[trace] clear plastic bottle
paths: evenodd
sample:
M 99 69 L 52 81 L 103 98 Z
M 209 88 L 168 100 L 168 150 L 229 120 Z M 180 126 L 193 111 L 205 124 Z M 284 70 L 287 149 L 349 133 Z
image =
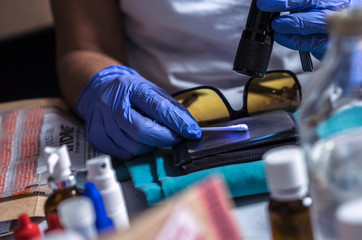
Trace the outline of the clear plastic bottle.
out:
M 338 206 L 344 202 L 362 195 L 362 59 L 362 9 L 351 9 L 342 11 L 333 15 L 329 19 L 330 36 L 329 47 L 319 70 L 315 72 L 306 91 L 306 96 L 302 105 L 300 114 L 301 126 L 300 130 L 301 142 L 306 154 L 310 183 L 311 196 L 313 200 L 313 212 L 315 235 L 317 239 L 337 239 L 335 211 Z

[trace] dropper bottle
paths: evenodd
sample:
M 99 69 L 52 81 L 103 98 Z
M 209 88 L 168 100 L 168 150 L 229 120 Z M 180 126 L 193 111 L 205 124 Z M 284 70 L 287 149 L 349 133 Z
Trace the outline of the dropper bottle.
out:
M 49 155 L 47 160 L 49 172 L 48 182 L 53 191 L 52 195 L 50 195 L 45 203 L 44 209 L 46 215 L 56 212 L 58 207 L 59 203 L 66 199 L 73 197 L 80 196 L 81 192 L 76 185 L 76 177 L 72 173 L 70 169 L 71 163 L 66 145 L 63 145 L 59 147 L 45 147 L 44 151 Z
M 308 194 L 308 181 L 307 172 L 304 160 L 304 155 L 300 147 L 296 146 L 283 146 L 267 151 L 263 156 L 265 163 L 268 189 L 271 191 L 271 199 L 268 208 L 270 223 L 273 240 L 314 240 L 310 212 L 312 201 Z

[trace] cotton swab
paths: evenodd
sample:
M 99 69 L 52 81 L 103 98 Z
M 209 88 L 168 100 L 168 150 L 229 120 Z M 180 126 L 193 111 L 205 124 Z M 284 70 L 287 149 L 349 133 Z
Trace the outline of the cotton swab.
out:
M 221 127 L 201 127 L 201 130 L 204 132 L 209 131 L 246 131 L 248 130 L 248 126 L 245 124 L 236 124 L 238 125 L 233 125 Z

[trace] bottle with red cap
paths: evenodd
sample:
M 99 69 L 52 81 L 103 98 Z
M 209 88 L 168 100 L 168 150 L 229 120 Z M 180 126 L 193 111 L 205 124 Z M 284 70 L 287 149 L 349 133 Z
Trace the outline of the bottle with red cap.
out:
M 18 227 L 15 229 L 14 234 L 14 239 L 17 240 L 26 240 L 37 239 L 41 239 L 42 235 L 39 226 L 31 221 L 27 213 L 18 216 Z
M 54 230 L 62 230 L 64 229 L 60 222 L 58 214 L 54 212 L 55 213 L 51 213 L 46 216 L 46 221 L 47 219 L 48 228 L 43 232 L 47 233 Z

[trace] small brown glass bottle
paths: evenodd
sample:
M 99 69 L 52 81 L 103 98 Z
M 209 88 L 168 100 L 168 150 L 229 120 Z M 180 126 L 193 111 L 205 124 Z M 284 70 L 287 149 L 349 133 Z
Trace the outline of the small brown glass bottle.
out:
M 48 162 L 49 175 L 48 182 L 50 187 L 52 188 L 53 192 L 48 198 L 44 205 L 44 209 L 46 216 L 50 213 L 57 212 L 57 208 L 60 202 L 68 198 L 79 196 L 81 195 L 81 191 L 77 188 L 76 184 L 76 180 L 75 176 L 71 173 L 70 166 L 71 165 L 67 149 L 68 148 L 64 145 L 58 148 L 56 147 L 46 147 L 45 150 L 46 153 L 50 154 L 47 160 Z
M 68 198 L 79 196 L 81 195 L 81 191 L 76 187 L 76 181 L 71 178 L 75 178 L 74 176 L 70 176 L 68 180 L 58 182 L 54 182 L 54 184 L 50 184 L 54 187 L 52 187 L 53 191 L 52 195 L 49 196 L 44 206 L 45 214 L 47 215 L 50 213 L 57 212 L 57 208 L 60 202 Z
M 267 180 L 268 187 L 271 193 L 271 199 L 269 203 L 268 209 L 271 229 L 273 240 L 314 240 L 311 220 L 310 209 L 313 200 L 307 195 L 308 191 L 308 179 L 302 150 L 296 146 L 285 146 L 271 150 L 264 154 L 263 158 L 265 161 Z

